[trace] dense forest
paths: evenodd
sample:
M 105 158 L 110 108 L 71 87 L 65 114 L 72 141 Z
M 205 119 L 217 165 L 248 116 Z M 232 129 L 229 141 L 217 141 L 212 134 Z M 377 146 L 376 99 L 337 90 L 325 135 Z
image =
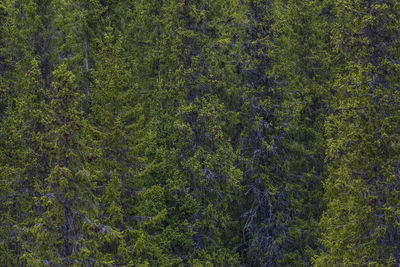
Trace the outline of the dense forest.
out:
M 394 0 L 0 0 L 0 266 L 381 266 L 400 266 L 400 1 Z

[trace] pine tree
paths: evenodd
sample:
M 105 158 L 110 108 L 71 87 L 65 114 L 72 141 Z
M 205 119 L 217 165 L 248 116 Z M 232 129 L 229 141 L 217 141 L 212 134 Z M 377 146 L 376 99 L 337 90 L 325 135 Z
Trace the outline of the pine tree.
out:
M 237 188 L 241 172 L 233 167 L 236 155 L 224 133 L 230 126 L 224 126 L 223 121 L 229 113 L 223 98 L 229 99 L 227 89 L 218 67 L 225 64 L 222 51 L 226 51 L 225 41 L 230 42 L 222 37 L 220 29 L 230 21 L 226 14 L 219 12 L 231 12 L 232 2 L 225 10 L 220 2 L 214 4 L 166 1 L 161 6 L 156 0 L 154 3 L 138 4 L 143 12 L 151 12 L 153 19 L 147 21 L 139 20 L 135 27 L 149 27 L 145 22 L 157 25 L 151 36 L 153 43 L 150 42 L 144 58 L 149 64 L 139 67 L 143 70 L 139 73 L 150 77 L 141 83 L 147 90 L 143 91 L 146 96 L 149 90 L 154 90 L 152 98 L 144 101 L 150 108 L 149 112 L 152 122 L 149 148 L 146 153 L 150 163 L 141 175 L 146 182 L 145 186 L 149 190 L 141 193 L 139 205 L 142 214 L 158 219 L 157 225 L 153 224 L 154 219 L 140 223 L 145 232 L 141 235 L 144 242 L 149 245 L 154 240 L 164 239 L 162 246 L 158 245 L 151 251 L 161 257 L 160 251 L 165 251 L 172 261 L 199 264 L 214 263 L 218 265 L 236 262 L 236 256 L 231 243 L 225 248 L 225 242 L 231 242 L 229 231 L 236 229 L 229 225 L 230 215 L 227 211 L 227 201 L 232 201 L 233 188 Z M 140 249 L 141 255 L 148 254 L 148 250 Z M 146 48 L 139 38 L 138 47 Z M 218 20 L 214 20 L 216 14 L 221 14 Z M 226 159 L 226 164 L 216 164 Z M 227 66 L 228 74 L 233 66 Z M 161 228 L 162 221 L 168 226 Z M 137 10 L 139 16 L 144 15 Z M 152 260 L 151 264 L 158 263 Z
M 400 6 L 396 0 L 322 0 L 212 0 L 147 0 L 122 1 L 86 0 L 3 0 L 0 4 L 0 266 L 266 266 L 355 265 L 392 266 L 400 262 L 399 197 L 399 40 Z
M 1 3 L 0 8 L 0 122 L 3 117 L 4 110 L 6 109 L 7 105 L 7 100 L 8 96 L 6 86 L 4 83 L 3 78 L 6 66 L 5 65 L 5 58 L 3 54 L 4 52 L 2 51 L 4 46 L 3 35 L 3 25 L 7 18 L 7 14 L 5 5 Z
M 325 186 L 328 207 L 322 218 L 320 225 L 323 230 L 323 243 L 328 250 L 315 259 L 316 266 L 329 265 L 371 265 L 387 266 L 397 264 L 400 258 L 399 250 L 398 205 L 399 194 L 398 187 L 399 174 L 398 169 L 399 109 L 398 76 L 399 46 L 398 42 L 399 4 L 395 1 L 339 1 L 336 7 L 338 21 L 334 28 L 332 43 L 338 62 L 341 66 L 340 72 L 335 76 L 336 102 L 334 113 L 329 117 L 325 125 L 327 137 L 327 155 L 329 178 Z
M 37 164 L 45 170 L 34 181 L 34 190 L 33 203 L 36 208 L 35 212 L 23 223 L 26 233 L 20 237 L 23 243 L 22 261 L 30 265 L 51 264 L 71 264 L 85 261 L 91 248 L 87 238 L 89 234 L 88 227 L 96 211 L 92 207 L 94 203 L 90 173 L 84 168 L 85 146 L 85 139 L 82 134 L 83 123 L 79 118 L 79 94 L 74 86 L 74 76 L 67 68 L 65 62 L 53 72 L 54 80 L 52 84 L 54 89 L 46 92 L 49 102 L 46 106 L 43 125 L 43 131 L 40 149 L 42 160 Z
M 17 96 L 14 100 L 15 104 L 7 108 L 4 119 L 1 126 L 1 178 L 1 208 L 2 212 L 1 221 L 1 233 L 2 241 L 0 249 L 1 253 L 1 264 L 7 266 L 20 264 L 19 258 L 23 250 L 21 236 L 27 231 L 25 227 L 26 223 L 32 219 L 31 214 L 38 208 L 31 202 L 35 194 L 35 186 L 37 177 L 46 171 L 39 163 L 43 158 L 40 152 L 43 124 L 45 118 L 44 109 L 45 111 L 43 84 L 40 73 L 37 60 L 33 60 L 30 69 L 25 75 L 24 86 L 16 92 Z
M 245 28 L 246 32 L 241 38 L 241 44 L 243 51 L 242 57 L 238 63 L 238 67 L 243 77 L 243 103 L 242 112 L 244 116 L 241 137 L 241 157 L 243 164 L 242 168 L 245 175 L 245 193 L 242 197 L 245 201 L 242 208 L 245 221 L 243 231 L 242 249 L 241 254 L 243 263 L 253 266 L 274 266 L 279 258 L 282 258 L 281 238 L 287 231 L 285 211 L 288 207 L 285 199 L 280 177 L 284 176 L 279 172 L 279 152 L 276 142 L 280 134 L 277 130 L 275 125 L 277 121 L 277 111 L 282 101 L 282 93 L 274 89 L 275 80 L 271 74 L 272 66 L 271 54 L 274 42 L 273 28 L 273 1 L 247 1 L 246 5 L 248 22 Z
M 331 59 L 329 48 L 329 23 L 332 16 L 326 12 L 327 7 L 325 3 L 318 1 L 289 1 L 285 3 L 275 1 L 275 47 L 273 53 L 273 72 L 277 78 L 277 90 L 283 93 L 284 99 L 278 113 L 278 127 L 282 133 L 281 146 L 285 152 L 280 153 L 287 167 L 285 190 L 288 194 L 292 216 L 289 226 L 285 254 L 281 264 L 286 264 L 300 266 L 310 265 L 311 258 L 319 248 L 317 224 L 323 209 L 321 198 L 323 192 L 322 185 L 324 178 L 324 154 L 325 144 L 323 126 L 326 116 L 330 112 L 329 105 L 331 98 L 329 90 L 331 86 Z
M 2 60 L 1 87 L 5 111 L 1 123 L 1 164 L 0 168 L 1 178 L 1 205 L 2 215 L 1 220 L 2 224 L 1 231 L 2 241 L 1 250 L 1 263 L 5 265 L 18 265 L 23 250 L 21 236 L 26 231 L 25 223 L 32 220 L 31 213 L 38 209 L 31 200 L 35 195 L 35 185 L 39 176 L 45 172 L 45 167 L 39 163 L 44 160 L 40 151 L 46 107 L 45 103 L 46 97 L 44 88 L 47 84 L 48 68 L 48 47 L 46 47 L 46 38 L 50 38 L 50 32 L 46 35 L 43 29 L 48 28 L 48 17 L 51 13 L 48 2 L 44 1 L 38 4 L 32 2 L 4 1 L 1 6 L 6 14 L 1 26 L 1 42 L 2 46 L 0 50 Z
M 328 100 L 326 93 L 329 83 L 328 21 L 329 17 L 323 13 L 323 5 L 314 1 L 248 1 L 248 24 L 243 41 L 243 59 L 239 66 L 244 78 L 243 86 L 245 89 L 243 111 L 249 118 L 243 124 L 242 158 L 246 160 L 243 167 L 246 174 L 246 196 L 248 201 L 244 206 L 246 222 L 244 229 L 244 242 L 246 261 L 254 265 L 272 266 L 281 265 L 290 265 L 301 266 L 310 264 L 310 260 L 318 247 L 317 224 L 321 210 L 320 197 L 322 192 L 323 156 L 324 149 L 323 128 L 324 114 L 327 110 Z
M 108 26 L 102 39 L 98 39 L 99 53 L 95 55 L 96 64 L 92 74 L 94 85 L 92 89 L 90 122 L 91 121 L 94 146 L 101 154 L 93 159 L 92 165 L 98 173 L 100 182 L 97 186 L 101 188 L 99 196 L 102 209 L 100 216 L 105 224 L 110 225 L 118 232 L 119 238 L 109 245 L 109 254 L 115 256 L 121 252 L 126 253 L 124 257 L 119 255 L 118 260 L 126 264 L 132 259 L 126 250 L 124 236 L 135 230 L 135 220 L 142 217 L 135 214 L 136 198 L 137 191 L 140 191 L 143 183 L 137 176 L 143 168 L 143 160 L 141 150 L 143 148 L 139 141 L 146 130 L 143 114 L 142 107 L 137 101 L 136 87 L 133 83 L 133 76 L 128 67 L 130 63 L 125 58 L 126 52 L 123 48 L 122 44 L 124 40 L 119 31 L 115 30 Z M 128 245 L 135 240 L 127 239 Z

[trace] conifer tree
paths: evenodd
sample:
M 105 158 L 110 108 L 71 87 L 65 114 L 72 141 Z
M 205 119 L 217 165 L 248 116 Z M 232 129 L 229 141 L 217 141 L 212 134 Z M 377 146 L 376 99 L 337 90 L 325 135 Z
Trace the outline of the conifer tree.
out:
M 3 29 L 3 25 L 7 18 L 7 13 L 4 4 L 1 4 L 0 7 L 0 59 L 0 122 L 3 117 L 4 110 L 6 109 L 7 103 L 8 94 L 6 92 L 6 87 L 3 80 L 3 76 L 5 71 L 5 58 L 3 54 L 4 52 L 2 51 L 4 47 L 3 34 L 2 35 Z
M 289 1 L 285 2 L 275 1 L 274 5 L 275 35 L 275 41 L 273 53 L 273 72 L 277 78 L 277 91 L 281 91 L 284 96 L 282 104 L 278 111 L 278 129 L 282 134 L 281 145 L 283 150 L 279 155 L 284 157 L 283 162 L 287 166 L 285 187 L 292 215 L 289 224 L 287 239 L 284 246 L 286 251 L 283 259 L 280 264 L 300 266 L 310 265 L 311 258 L 319 248 L 317 225 L 324 205 L 321 201 L 322 191 L 322 183 L 324 179 L 324 148 L 325 144 L 323 126 L 326 116 L 330 111 L 329 107 L 330 99 L 330 76 L 333 69 L 329 48 L 329 23 L 332 18 L 330 14 L 326 12 L 326 4 L 319 1 Z
M 0 266 L 226 266 L 351 266 L 355 265 L 390 266 L 400 262 L 399 197 L 399 122 L 400 6 L 396 0 L 244 0 L 146 0 L 82 0 L 2 0 L 0 4 Z
M 146 87 L 156 90 L 150 103 L 154 136 L 148 156 L 152 161 L 141 176 L 148 177 L 147 181 L 153 183 L 147 193 L 142 195 L 148 198 L 155 198 L 155 194 L 162 194 L 156 197 L 165 202 L 158 204 L 160 213 L 164 207 L 168 219 L 164 222 L 168 225 L 160 234 L 169 240 L 168 246 L 163 248 L 169 250 L 170 254 L 188 264 L 203 264 L 207 263 L 224 264 L 236 262 L 234 250 L 224 248 L 224 242 L 230 242 L 229 235 L 230 228 L 227 201 L 233 200 L 231 190 L 237 186 L 240 179 L 240 172 L 233 165 L 236 156 L 229 143 L 229 139 L 223 137 L 227 128 L 222 122 L 228 112 L 222 98 L 227 96 L 227 92 L 217 68 L 211 65 L 220 66 L 225 63 L 217 62 L 225 44 L 220 31 L 223 25 L 229 25 L 229 15 L 220 12 L 231 12 L 223 8 L 222 2 L 214 3 L 209 5 L 204 2 L 193 3 L 189 1 L 178 3 L 167 0 L 157 12 L 150 3 L 146 7 L 145 12 L 152 11 L 155 17 L 152 21 L 160 23 L 154 34 L 153 51 L 147 50 L 156 57 L 152 71 L 154 84 Z M 213 20 L 215 14 L 221 14 L 219 20 Z M 216 163 L 226 161 L 223 165 Z M 229 2 L 228 9 L 233 6 Z M 143 203 L 150 203 L 143 199 Z M 142 223 L 145 228 L 147 223 Z
M 97 244 L 89 241 L 95 222 L 94 216 L 97 212 L 93 192 L 93 182 L 89 171 L 85 168 L 86 146 L 87 139 L 83 136 L 84 120 L 79 119 L 79 99 L 81 94 L 75 88 L 73 74 L 67 69 L 67 65 L 63 62 L 53 73 L 54 81 L 51 90 L 45 91 L 49 102 L 46 106 L 40 152 L 43 159 L 37 164 L 45 170 L 35 180 L 34 188 L 33 203 L 36 208 L 30 218 L 22 223 L 27 234 L 22 234 L 23 250 L 21 261 L 30 265 L 51 264 L 59 265 L 64 264 L 70 265 L 96 262 L 93 258 Z
M 2 225 L 0 233 L 2 240 L 0 250 L 2 256 L 0 259 L 1 264 L 7 266 L 21 264 L 19 258 L 23 252 L 23 241 L 19 238 L 28 231 L 25 227 L 28 222 L 32 220 L 32 214 L 37 208 L 32 201 L 35 195 L 35 187 L 38 177 L 46 171 L 39 163 L 46 158 L 40 152 L 41 143 L 46 106 L 44 100 L 43 81 L 42 81 L 37 60 L 32 60 L 31 67 L 24 76 L 24 86 L 20 85 L 20 89 L 15 92 L 16 96 L 13 105 L 8 107 L 5 113 L 5 118 L 2 122 L 1 129 L 1 182 L 1 223 Z
M 99 198 L 102 209 L 100 216 L 104 222 L 113 227 L 119 234 L 119 239 L 114 241 L 114 245 L 109 247 L 111 254 L 117 255 L 117 252 L 126 253 L 125 256 L 120 256 L 118 260 L 127 263 L 133 258 L 124 248 L 125 241 L 123 237 L 135 230 L 135 221 L 146 217 L 136 214 L 135 207 L 137 203 L 135 197 L 143 185 L 143 181 L 137 178 L 138 174 L 143 168 L 142 150 L 144 145 L 139 142 L 145 130 L 142 106 L 137 101 L 136 85 L 133 84 L 133 76 L 128 67 L 131 63 L 126 60 L 127 53 L 123 48 L 122 44 L 124 39 L 119 31 L 108 26 L 102 39 L 97 39 L 100 52 L 94 56 L 96 63 L 92 72 L 94 86 L 92 90 L 90 118 L 94 143 L 94 147 L 101 153 L 93 159 L 92 164 L 100 177 L 100 182 L 97 186 L 101 188 Z M 136 241 L 130 237 L 126 241 L 129 245 Z
M 323 243 L 328 250 L 315 259 L 316 266 L 329 265 L 378 265 L 387 266 L 397 264 L 400 258 L 399 249 L 398 205 L 399 201 L 398 145 L 399 133 L 399 67 L 399 32 L 398 28 L 400 7 L 396 1 L 339 1 L 336 7 L 337 19 L 332 38 L 332 44 L 338 62 L 343 64 L 341 70 L 335 77 L 335 88 L 337 88 L 335 109 L 325 125 L 327 137 L 327 156 L 329 177 L 325 187 L 328 206 L 319 225 L 323 230 Z
M 4 11 L 5 17 L 1 24 L 1 58 L 3 59 L 1 77 L 1 87 L 5 111 L 1 123 L 1 142 L 2 142 L 0 171 L 1 175 L 1 198 L 2 222 L 1 233 L 3 242 L 1 248 L 5 256 L 1 258 L 2 264 L 9 265 L 18 265 L 23 249 L 23 243 L 20 239 L 21 235 L 26 232 L 25 223 L 32 220 L 31 213 L 37 209 L 32 200 L 35 195 L 35 186 L 38 177 L 46 171 L 41 162 L 45 161 L 40 151 L 46 107 L 45 103 L 46 97 L 45 88 L 47 84 L 48 72 L 48 39 L 51 33 L 44 30 L 50 27 L 48 21 L 51 11 L 47 0 L 37 4 L 32 1 L 22 2 L 9 0 L 2 2 L 1 6 Z
M 318 248 L 316 230 L 321 207 L 319 199 L 322 191 L 321 184 L 323 161 L 323 113 L 327 111 L 326 89 L 329 83 L 329 66 L 327 17 L 322 13 L 322 5 L 313 1 L 304 1 L 300 3 L 295 1 L 247 1 L 249 21 L 243 43 L 244 52 L 242 61 L 239 66 L 244 77 L 243 87 L 245 88 L 243 111 L 247 113 L 250 119 L 244 125 L 242 151 L 242 158 L 246 159 L 245 170 L 248 202 L 244 207 L 246 217 L 244 242 L 247 248 L 247 261 L 255 265 L 272 266 L 281 264 L 300 265 L 309 265 L 314 249 Z
M 279 187 L 282 175 L 279 171 L 279 151 L 276 143 L 280 133 L 276 130 L 277 111 L 282 101 L 282 93 L 274 89 L 275 80 L 271 74 L 272 66 L 271 54 L 274 42 L 273 29 L 273 1 L 246 1 L 247 19 L 246 31 L 242 38 L 243 54 L 238 66 L 243 78 L 243 103 L 242 112 L 246 115 L 243 119 L 241 147 L 241 156 L 243 163 L 242 167 L 245 175 L 245 184 L 246 188 L 244 196 L 243 215 L 245 219 L 243 230 L 242 261 L 253 266 L 274 266 L 279 258 L 282 258 L 281 238 L 287 232 L 286 217 L 282 215 L 288 207 L 282 187 Z

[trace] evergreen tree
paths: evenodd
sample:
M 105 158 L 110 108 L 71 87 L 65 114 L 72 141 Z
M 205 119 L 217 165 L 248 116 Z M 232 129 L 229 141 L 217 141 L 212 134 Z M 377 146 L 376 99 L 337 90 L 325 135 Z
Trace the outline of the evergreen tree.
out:
M 2 31 L 3 33 L 3 27 L 5 20 L 6 22 L 7 15 L 6 8 L 4 4 L 1 4 L 0 7 L 0 59 L 0 122 L 3 117 L 4 110 L 6 109 L 8 96 L 5 84 L 4 85 L 3 77 L 5 70 L 5 58 L 3 54 L 4 52 L 2 51 L 4 46 L 3 36 Z
M 1 253 L 5 256 L 0 258 L 3 265 L 18 265 L 23 249 L 23 243 L 20 239 L 20 235 L 26 231 L 24 223 L 32 220 L 31 213 L 37 209 L 32 200 L 35 195 L 35 185 L 38 177 L 46 171 L 41 162 L 45 161 L 40 151 L 46 107 L 45 103 L 46 97 L 45 89 L 48 77 L 48 57 L 50 32 L 43 30 L 49 28 L 49 18 L 52 12 L 47 0 L 37 4 L 31 1 L 22 2 L 9 0 L 1 3 L 2 9 L 6 15 L 1 26 L 1 47 L 0 51 L 2 60 L 1 82 L 2 106 L 5 110 L 1 123 L 1 164 L 0 168 L 1 194 L 2 199 L 0 205 L 2 212 L 1 220 L 2 224 L 1 231 L 2 240 Z
M 243 77 L 243 104 L 242 111 L 244 115 L 241 138 L 241 156 L 245 178 L 246 191 L 242 198 L 246 201 L 243 207 L 243 215 L 245 219 L 242 254 L 242 261 L 253 266 L 273 266 L 282 255 L 282 251 L 278 240 L 287 231 L 284 220 L 287 219 L 282 215 L 287 207 L 282 190 L 279 186 L 285 186 L 281 183 L 279 169 L 279 161 L 276 141 L 278 133 L 275 126 L 277 119 L 277 111 L 282 101 L 282 93 L 274 89 L 274 79 L 271 74 L 272 66 L 271 56 L 274 40 L 272 29 L 273 23 L 273 1 L 246 1 L 247 19 L 246 31 L 242 38 L 243 55 L 238 67 Z
M 394 0 L 302 0 L 165 0 L 106 1 L 102 0 L 3 0 L 0 4 L 0 266 L 311 266 L 395 265 L 400 262 L 399 199 L 399 46 L 400 5 Z
M 145 11 L 154 10 L 155 21 L 161 21 L 154 35 L 155 41 L 152 53 L 156 52 L 155 67 L 152 71 L 154 84 L 147 87 L 156 90 L 150 103 L 154 136 L 148 154 L 149 159 L 154 159 L 142 175 L 147 177 L 149 191 L 144 194 L 147 198 L 155 198 L 154 194 L 163 194 L 157 198 L 166 204 L 158 204 L 159 213 L 164 208 L 168 219 L 164 222 L 168 225 L 160 235 L 171 242 L 163 249 L 168 249 L 170 254 L 189 264 L 203 264 L 207 263 L 224 264 L 237 262 L 232 243 L 226 250 L 224 243 L 231 242 L 228 236 L 231 229 L 227 203 L 232 200 L 233 189 L 239 187 L 240 171 L 234 167 L 235 153 L 224 133 L 229 128 L 223 122 L 229 113 L 224 102 L 229 93 L 222 80 L 223 73 L 216 67 L 225 65 L 225 61 L 219 62 L 226 41 L 221 34 L 223 25 L 228 25 L 230 13 L 217 16 L 218 20 L 213 20 L 218 12 L 231 12 L 232 3 L 225 10 L 222 3 L 199 3 L 167 1 L 160 7 L 161 15 L 154 9 L 145 9 Z M 232 65 L 223 70 L 231 71 Z
M 283 2 L 275 1 L 275 45 L 273 51 L 273 72 L 276 76 L 277 91 L 281 91 L 284 96 L 282 104 L 278 111 L 278 128 L 282 135 L 281 141 L 275 142 L 283 148 L 279 156 L 284 157 L 281 161 L 287 169 L 286 173 L 287 181 L 283 190 L 287 192 L 291 216 L 288 227 L 288 236 L 283 248 L 286 252 L 281 263 L 285 265 L 302 266 L 310 265 L 311 258 L 319 247 L 317 226 L 323 207 L 321 199 L 322 193 L 322 184 L 324 177 L 324 151 L 325 145 L 323 124 L 327 115 L 330 111 L 329 105 L 331 97 L 329 90 L 331 86 L 330 76 L 333 69 L 329 48 L 329 23 L 332 16 L 326 12 L 327 7 L 325 3 L 320 1 L 291 1 Z
M 142 107 L 137 101 L 136 87 L 133 83 L 133 77 L 127 66 L 130 64 L 125 58 L 126 53 L 123 49 L 122 44 L 124 39 L 117 30 L 107 27 L 103 38 L 97 40 L 100 52 L 94 56 L 96 63 L 92 74 L 94 85 L 92 90 L 90 118 L 94 143 L 93 147 L 101 153 L 91 159 L 93 167 L 99 175 L 98 192 L 101 209 L 100 217 L 104 224 L 111 225 L 118 235 L 118 239 L 108 246 L 108 252 L 115 257 L 122 252 L 126 255 L 119 255 L 116 262 L 128 263 L 133 260 L 125 246 L 124 235 L 129 236 L 135 229 L 136 220 L 141 219 L 140 215 L 136 215 L 135 208 L 137 204 L 135 195 L 141 190 L 143 182 L 136 177 L 143 168 L 144 159 L 141 152 L 143 144 L 139 142 L 146 129 L 144 122 Z M 126 241 L 128 245 L 136 240 L 129 237 Z
M 339 1 L 336 8 L 338 19 L 333 31 L 332 45 L 342 68 L 335 78 L 335 87 L 337 88 L 335 109 L 325 125 L 327 136 L 327 155 L 329 178 L 325 186 L 328 207 L 320 223 L 323 233 L 323 242 L 328 250 L 315 259 L 315 265 L 371 265 L 388 266 L 398 263 L 400 258 L 399 249 L 398 205 L 399 195 L 398 187 L 399 175 L 398 171 L 399 107 L 398 79 L 399 43 L 399 4 L 395 1 Z
M 329 16 L 323 13 L 323 5 L 314 1 L 247 1 L 249 22 L 243 44 L 244 52 L 240 67 L 244 77 L 244 110 L 250 119 L 244 124 L 242 156 L 247 161 L 244 167 L 247 175 L 246 184 L 248 188 L 246 195 L 249 201 L 245 206 L 246 221 L 244 242 L 248 248 L 247 260 L 255 265 L 271 266 L 280 265 L 309 265 L 315 249 L 319 247 L 317 240 L 317 224 L 321 210 L 320 196 L 322 192 L 321 183 L 323 168 L 324 139 L 322 126 L 329 99 L 326 94 L 329 82 L 328 22 Z
M 32 200 L 35 195 L 35 187 L 38 177 L 46 171 L 40 163 L 46 158 L 40 153 L 41 141 L 43 134 L 43 125 L 45 117 L 44 111 L 46 108 L 44 101 L 45 94 L 37 60 L 32 60 L 31 69 L 25 74 L 24 81 L 25 86 L 21 85 L 21 89 L 16 92 L 17 96 L 13 105 L 8 107 L 5 113 L 5 118 L 2 122 L 1 129 L 1 182 L 1 222 L 2 226 L 0 231 L 2 240 L 0 249 L 1 259 L 1 264 L 7 266 L 20 264 L 19 258 L 23 252 L 24 241 L 20 239 L 23 234 L 27 232 L 26 225 L 29 221 L 32 221 L 32 214 L 37 209 Z

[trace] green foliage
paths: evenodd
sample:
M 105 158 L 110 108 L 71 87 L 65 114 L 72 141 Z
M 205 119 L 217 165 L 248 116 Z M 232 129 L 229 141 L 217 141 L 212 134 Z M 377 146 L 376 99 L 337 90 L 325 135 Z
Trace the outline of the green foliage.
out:
M 400 6 L 396 0 L 380 1 L 318 0 L 165 0 L 104 1 L 100 0 L 3 0 L 0 4 L 0 266 L 363 266 L 393 266 L 400 262 L 399 193 L 399 126 Z
M 398 196 L 398 148 L 393 141 L 398 139 L 399 101 L 398 80 L 390 78 L 398 76 L 398 68 L 395 63 L 398 58 L 398 29 L 393 28 L 393 23 L 398 23 L 399 7 L 394 1 L 385 4 L 371 1 L 367 3 L 342 1 L 337 5 L 338 21 L 333 30 L 335 34 L 332 40 L 342 71 L 336 75 L 334 85 L 337 89 L 335 111 L 328 119 L 325 125 L 327 137 L 327 156 L 329 177 L 325 185 L 328 207 L 321 220 L 320 224 L 324 232 L 322 241 L 328 250 L 315 259 L 316 265 L 336 264 L 351 265 L 367 264 L 373 266 L 388 266 L 398 261 L 399 254 L 397 241 L 399 232 L 397 216 Z

